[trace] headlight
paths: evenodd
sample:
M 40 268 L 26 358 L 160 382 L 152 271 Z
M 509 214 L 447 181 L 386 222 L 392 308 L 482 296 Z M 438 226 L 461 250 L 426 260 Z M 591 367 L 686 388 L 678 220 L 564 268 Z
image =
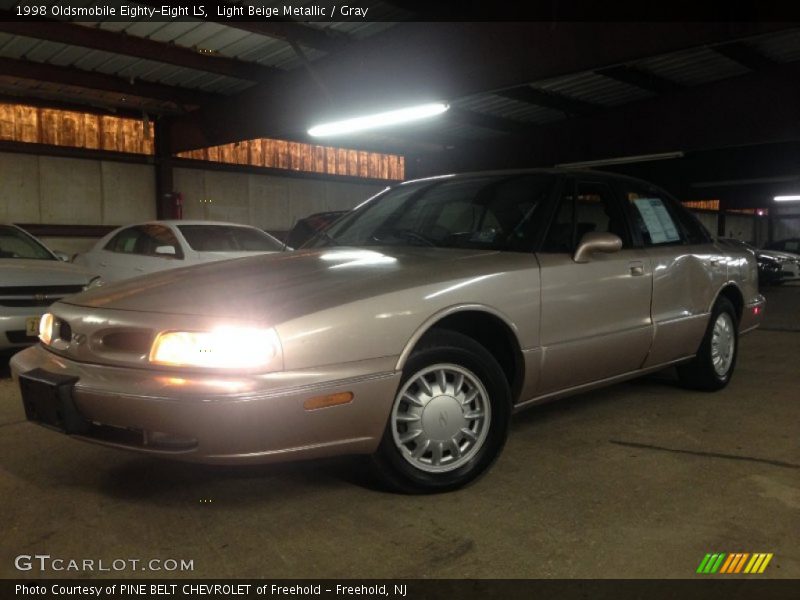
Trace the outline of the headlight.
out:
M 277 333 L 274 329 L 266 329 L 235 327 L 224 327 L 209 331 L 174 331 L 162 332 L 156 337 L 150 352 L 149 359 L 153 364 L 226 369 L 251 369 L 280 370 L 282 366 L 282 354 L 280 342 Z
M 50 344 L 54 336 L 54 328 L 56 321 L 54 315 L 51 313 L 45 313 L 40 317 L 39 328 L 39 338 L 43 344 L 48 345 Z
M 104 282 L 102 280 L 100 276 L 96 276 L 89 281 L 83 288 L 83 291 L 93 288 L 97 287 L 102 286 Z

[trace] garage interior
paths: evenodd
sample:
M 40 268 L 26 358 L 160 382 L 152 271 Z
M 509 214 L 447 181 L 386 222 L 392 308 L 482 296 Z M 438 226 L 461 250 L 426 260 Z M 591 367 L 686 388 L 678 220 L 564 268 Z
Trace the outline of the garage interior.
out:
M 0 223 L 16 223 L 58 251 L 81 253 L 116 226 L 155 219 L 205 219 L 247 223 L 283 237 L 297 220 L 317 212 L 351 209 L 378 191 L 401 180 L 453 172 L 525 167 L 582 166 L 632 175 L 662 186 L 695 212 L 713 235 L 744 240 L 760 248 L 776 240 L 800 237 L 800 202 L 775 202 L 774 197 L 800 193 L 800 25 L 787 22 L 685 23 L 420 23 L 405 2 L 385 3 L 392 20 L 377 22 L 19 21 L 6 1 L 0 16 Z M 714 395 L 682 390 L 669 372 L 537 407 L 516 416 L 503 457 L 488 475 L 467 489 L 438 496 L 400 496 L 375 488 L 357 459 L 242 468 L 200 466 L 155 460 L 71 441 L 27 422 L 5 357 L 0 358 L 0 488 L 9 521 L 0 546 L 0 574 L 18 578 L 14 556 L 41 553 L 65 557 L 151 557 L 193 558 L 196 570 L 169 577 L 546 578 L 691 578 L 706 552 L 774 552 L 766 577 L 800 578 L 800 494 L 796 379 L 800 338 L 800 285 L 791 283 L 763 289 L 767 302 L 764 326 L 743 339 L 737 373 L 728 389 Z M 320 143 L 305 132 L 318 122 L 433 101 L 447 102 L 451 108 L 437 119 Z

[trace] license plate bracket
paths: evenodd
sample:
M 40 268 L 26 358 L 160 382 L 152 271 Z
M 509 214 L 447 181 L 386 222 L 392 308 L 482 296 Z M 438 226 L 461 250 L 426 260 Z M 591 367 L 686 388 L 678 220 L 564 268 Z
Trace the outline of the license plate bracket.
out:
M 75 376 L 56 374 L 38 368 L 19 375 L 19 383 L 24 407 L 27 419 L 31 421 L 67 434 L 85 434 L 91 429 L 91 423 L 81 415 L 75 404 L 72 393 L 75 384 L 79 378 Z

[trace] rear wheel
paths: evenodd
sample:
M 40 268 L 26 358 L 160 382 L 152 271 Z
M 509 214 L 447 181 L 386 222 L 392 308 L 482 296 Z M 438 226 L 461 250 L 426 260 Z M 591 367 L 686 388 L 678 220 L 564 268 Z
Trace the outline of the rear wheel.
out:
M 729 383 L 735 367 L 738 350 L 738 321 L 735 308 L 731 302 L 725 297 L 720 297 L 717 301 L 712 312 L 707 330 L 696 356 L 691 362 L 678 367 L 678 373 L 681 383 L 689 388 L 710 391 L 720 390 Z
M 507 437 L 511 403 L 509 387 L 501 368 L 492 355 L 482 346 L 470 338 L 454 332 L 441 330 L 430 334 L 412 354 L 405 368 L 379 448 L 373 458 L 380 475 L 394 489 L 410 493 L 425 493 L 449 491 L 465 485 L 484 473 L 499 455 Z

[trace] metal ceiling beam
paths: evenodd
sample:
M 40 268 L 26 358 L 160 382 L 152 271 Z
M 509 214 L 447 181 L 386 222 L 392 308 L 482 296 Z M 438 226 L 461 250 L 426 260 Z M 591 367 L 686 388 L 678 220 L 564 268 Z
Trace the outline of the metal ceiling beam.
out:
M 684 86 L 676 82 L 659 76 L 639 68 L 629 65 L 619 65 L 602 69 L 596 71 L 597 74 L 658 94 L 670 93 L 683 89 Z
M 794 28 L 797 23 L 573 23 L 402 23 L 378 35 L 352 42 L 340 52 L 314 61 L 315 69 L 330 91 L 333 102 L 322 96 L 303 70 L 282 75 L 273 86 L 245 91 L 219 105 L 210 105 L 173 121 L 173 152 L 256 137 L 304 138 L 307 127 L 318 122 L 435 100 L 447 100 L 522 86 L 530 82 L 583 71 L 591 71 L 652 56 L 693 47 L 717 44 L 747 36 Z
M 601 109 L 602 106 L 557 93 L 545 90 L 533 88 L 529 85 L 525 85 L 496 92 L 497 95 L 538 106 L 557 110 L 566 114 L 579 116 L 591 114 Z
M 292 20 L 281 20 L 277 18 L 261 21 L 240 21 L 224 19 L 213 19 L 216 14 L 217 6 L 229 9 L 241 7 L 247 15 L 248 6 L 237 2 L 211 1 L 206 3 L 206 10 L 210 20 L 228 27 L 262 35 L 268 37 L 285 41 L 294 41 L 308 47 L 329 53 L 341 50 L 350 40 L 350 37 L 343 33 L 315 28 Z M 134 0 L 139 4 L 160 9 L 163 4 L 162 0 Z
M 134 81 L 115 76 L 68 67 L 10 58 L 0 57 L 0 76 L 9 76 L 28 80 L 41 81 L 117 93 L 121 95 L 156 99 L 171 102 L 181 106 L 196 106 L 202 103 L 210 103 L 220 97 L 213 94 L 138 80 Z
M 102 115 L 108 115 L 138 119 L 142 117 L 142 110 L 129 106 L 125 107 L 105 106 L 100 102 L 89 99 L 85 101 L 71 98 L 58 100 L 42 95 L 37 95 L 33 92 L 29 92 L 23 95 L 14 93 L 0 84 L 0 104 L 22 104 L 39 108 L 66 110 Z M 148 114 L 159 114 L 160 111 L 147 109 Z
M 33 21 L 13 20 L 13 15 L 8 11 L 0 11 L 0 32 L 56 42 L 149 60 L 255 82 L 269 82 L 280 70 L 221 56 L 201 53 L 189 48 L 87 26 L 57 20 Z
M 754 48 L 742 42 L 733 42 L 714 46 L 713 45 L 712 50 L 741 65 L 753 71 L 758 71 L 772 67 L 777 63 L 760 53 Z
M 345 34 L 331 30 L 324 30 L 315 28 L 295 22 L 287 21 L 220 21 L 220 23 L 241 30 L 289 42 L 294 42 L 310 48 L 328 53 L 341 51 L 352 40 Z
M 680 150 L 686 153 L 761 144 L 792 143 L 800 141 L 800 121 L 797 110 L 800 105 L 800 62 L 777 65 L 764 71 L 691 87 L 669 95 L 659 96 L 630 103 L 587 117 L 573 118 L 535 128 L 525 137 L 469 148 L 460 153 L 452 153 L 448 163 L 437 163 L 434 156 L 425 173 L 463 169 L 527 166 L 550 166 L 561 163 L 640 155 Z
M 473 126 L 505 133 L 519 133 L 528 126 L 525 123 L 511 119 L 481 113 L 455 107 L 450 107 L 444 118 L 456 123 Z

